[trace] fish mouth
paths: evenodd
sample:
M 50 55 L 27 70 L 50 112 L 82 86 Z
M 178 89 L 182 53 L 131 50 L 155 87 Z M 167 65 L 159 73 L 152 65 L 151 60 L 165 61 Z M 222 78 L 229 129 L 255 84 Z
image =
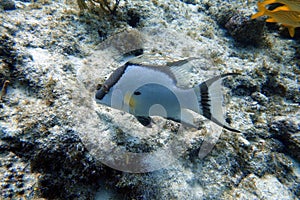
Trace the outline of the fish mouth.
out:
M 98 100 L 96 97 L 95 100 L 97 104 L 102 104 L 101 100 Z
M 106 89 L 102 87 L 103 88 L 101 88 L 96 92 L 95 97 L 96 100 L 102 100 L 107 93 L 107 90 Z

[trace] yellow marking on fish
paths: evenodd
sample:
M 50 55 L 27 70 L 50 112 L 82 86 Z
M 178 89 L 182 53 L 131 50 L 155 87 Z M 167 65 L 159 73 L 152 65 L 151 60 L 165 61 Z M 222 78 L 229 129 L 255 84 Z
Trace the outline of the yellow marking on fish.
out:
M 131 109 L 135 107 L 136 103 L 134 99 L 132 97 L 131 93 L 127 92 L 124 97 L 124 103 L 130 107 Z

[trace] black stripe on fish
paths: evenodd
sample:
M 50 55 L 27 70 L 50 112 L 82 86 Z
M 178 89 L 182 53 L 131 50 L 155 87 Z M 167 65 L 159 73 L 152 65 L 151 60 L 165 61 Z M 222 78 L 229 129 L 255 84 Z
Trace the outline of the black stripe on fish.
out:
M 205 83 L 205 82 L 199 85 L 200 89 L 201 99 L 200 105 L 201 104 L 203 114 L 206 118 L 211 119 L 210 102 L 210 98 L 208 92 L 208 88 L 206 84 Z
M 241 132 L 237 130 L 232 128 L 221 122 L 215 117 L 213 113 L 211 113 L 211 103 L 212 99 L 210 98 L 209 89 L 212 84 L 217 81 L 225 77 L 229 76 L 233 76 L 240 75 L 237 73 L 227 73 L 229 74 L 225 74 L 218 76 L 214 77 L 204 82 L 199 85 L 201 97 L 200 105 L 201 105 L 203 116 L 221 126 L 222 127 L 226 128 L 228 130 L 235 132 Z M 222 102 L 219 103 L 222 104 Z
M 101 100 L 102 100 L 105 95 L 110 89 L 112 87 L 118 82 L 124 73 L 129 64 L 130 63 L 126 63 L 126 64 L 121 67 L 120 67 L 113 72 L 110 76 L 104 83 L 100 89 L 96 92 L 96 99 Z

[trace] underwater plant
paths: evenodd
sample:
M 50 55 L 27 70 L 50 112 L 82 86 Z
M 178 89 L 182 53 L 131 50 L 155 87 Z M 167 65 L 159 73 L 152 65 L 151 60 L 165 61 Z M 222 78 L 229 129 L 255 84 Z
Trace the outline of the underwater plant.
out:
M 8 84 L 11 82 L 8 80 L 6 80 L 3 85 L 1 90 L 0 97 L 0 103 L 2 101 L 4 96 L 6 95 L 7 91 Z
M 115 0 L 115 2 L 114 2 L 111 0 L 77 0 L 77 3 L 81 11 L 82 10 L 96 8 L 100 8 L 102 12 L 103 11 L 107 13 L 113 14 L 115 13 L 120 2 L 120 0 Z
M 261 2 L 259 1 L 257 2 L 258 10 L 260 11 L 250 17 L 252 18 L 250 19 L 254 19 L 258 17 L 263 16 L 265 15 L 269 17 L 266 21 L 267 22 L 276 22 L 288 28 L 289 33 L 291 37 L 294 37 L 295 33 L 295 28 L 300 27 L 300 1 L 298 0 L 266 0 Z M 272 10 L 270 7 L 273 4 L 281 4 Z M 270 6 L 267 8 L 265 6 Z

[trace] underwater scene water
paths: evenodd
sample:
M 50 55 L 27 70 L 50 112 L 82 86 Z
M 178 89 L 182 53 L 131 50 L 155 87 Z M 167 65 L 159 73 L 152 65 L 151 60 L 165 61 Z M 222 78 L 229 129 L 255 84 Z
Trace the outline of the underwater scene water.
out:
M 167 199 L 203 200 L 210 199 L 240 199 L 293 200 L 300 198 L 300 86 L 299 82 L 300 48 L 300 0 L 215 0 L 155 0 L 147 1 L 125 0 L 1 0 L 0 8 L 0 199 L 87 199 L 104 200 L 139 199 L 144 200 Z

